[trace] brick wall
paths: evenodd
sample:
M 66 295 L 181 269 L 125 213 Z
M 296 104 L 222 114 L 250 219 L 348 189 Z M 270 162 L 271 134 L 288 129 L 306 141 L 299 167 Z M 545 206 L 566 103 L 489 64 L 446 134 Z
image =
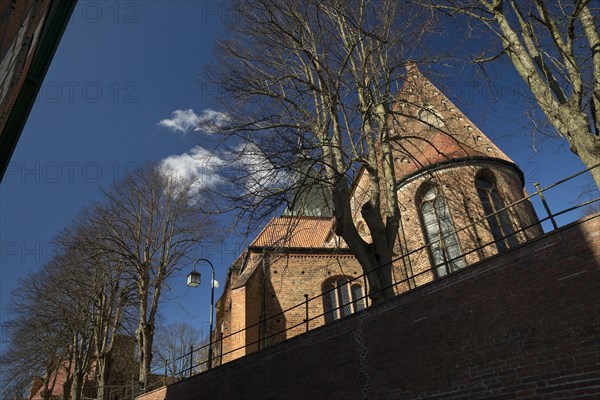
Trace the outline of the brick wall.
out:
M 144 395 L 137 398 L 137 399 L 142 400 L 163 400 L 167 397 L 166 396 L 167 387 L 161 387 L 145 394 Z
M 168 387 L 165 399 L 201 398 L 206 399 L 448 399 L 545 399 L 600 398 L 600 216 L 596 215 L 534 240 L 509 252 L 425 285 L 382 305 L 314 330 Z
M 281 318 L 276 318 L 267 329 L 281 331 L 284 326 L 288 328 L 293 327 L 282 335 L 282 339 L 289 338 L 306 331 L 305 321 L 306 317 L 305 294 L 311 299 L 308 304 L 309 318 L 309 328 L 315 328 L 325 323 L 322 315 L 324 311 L 322 298 L 314 298 L 321 295 L 324 282 L 337 276 L 356 277 L 362 274 L 362 269 L 354 257 L 350 255 L 306 254 L 276 255 L 271 255 L 269 274 L 270 289 L 267 294 L 267 307 L 271 315 L 287 310 Z M 364 286 L 364 279 L 358 282 Z

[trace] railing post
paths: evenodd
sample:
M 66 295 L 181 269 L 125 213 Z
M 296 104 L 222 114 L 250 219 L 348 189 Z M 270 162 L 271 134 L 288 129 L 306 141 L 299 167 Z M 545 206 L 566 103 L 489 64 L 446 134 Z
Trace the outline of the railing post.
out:
M 266 311 L 263 315 L 262 326 L 262 333 L 263 331 L 262 339 L 263 343 L 262 345 L 263 349 L 267 347 L 268 330 L 267 327 L 267 314 Z
M 193 361 L 193 354 L 194 348 L 192 344 L 190 347 L 190 362 L 189 377 L 193 376 L 192 375 Z
M 368 279 L 367 278 L 368 272 L 365 274 L 364 272 L 363 275 L 364 288 L 365 296 L 365 307 L 368 307 L 369 305 L 369 298 L 367 294 L 368 293 L 369 293 Z M 321 293 L 321 297 L 323 296 Z
M 221 331 L 220 339 L 220 343 L 219 360 L 219 365 L 222 365 L 223 363 L 223 332 Z
M 261 345 L 262 339 L 261 335 L 262 331 L 262 315 L 259 315 L 258 330 L 258 350 L 261 350 Z
M 541 191 L 539 182 L 534 182 L 534 186 L 536 187 L 537 193 L 539 196 L 548 215 L 555 230 L 559 228 L 556 222 L 553 217 L 552 213 L 547 203 L 542 191 Z
M 309 315 L 308 294 L 304 294 L 305 300 L 305 320 L 306 332 L 310 331 L 309 330 Z
M 166 386 L 167 369 L 168 363 L 168 359 L 165 359 L 164 362 L 164 370 L 163 381 L 163 385 Z

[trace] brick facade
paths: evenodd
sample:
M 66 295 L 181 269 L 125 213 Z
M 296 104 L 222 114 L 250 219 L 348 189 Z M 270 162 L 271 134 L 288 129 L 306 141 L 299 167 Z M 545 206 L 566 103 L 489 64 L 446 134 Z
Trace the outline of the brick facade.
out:
M 600 215 L 595 215 L 523 244 L 516 248 L 429 283 L 390 301 L 284 342 L 168 387 L 165 399 L 201 398 L 210 399 L 303 399 L 311 398 L 346 399 L 549 399 L 600 398 Z
M 497 190 L 504 202 L 504 206 L 515 203 L 525 196 L 518 171 L 510 165 L 492 160 L 479 160 L 475 159 L 446 165 L 425 172 L 403 182 L 398 192 L 399 201 L 401 205 L 403 233 L 406 257 L 405 261 L 409 266 L 409 273 L 414 277 L 414 286 L 426 283 L 435 278 L 428 248 L 424 247 L 427 243 L 423 221 L 420 209 L 420 191 L 427 185 L 437 187 L 447 204 L 459 240 L 461 251 L 464 255 L 466 265 L 470 265 L 499 253 L 483 209 L 475 184 L 476 177 L 482 174 L 495 180 Z M 532 205 L 529 201 L 523 201 L 506 210 L 515 233 L 515 244 L 523 243 L 543 233 Z
M 398 99 L 393 124 L 397 139 L 393 148 L 398 183 L 396 187 L 401 214 L 401 228 L 395 250 L 396 258 L 392 270 L 395 293 L 400 294 L 426 284 L 450 271 L 452 256 L 445 233 L 437 240 L 428 236 L 423 208 L 425 191 L 431 187 L 446 204 L 448 217 L 442 224 L 451 225 L 444 232 L 455 231 L 460 267 L 468 266 L 543 235 L 531 202 L 525 200 L 489 218 L 477 186 L 480 177 L 490 184 L 497 197 L 488 201 L 496 211 L 525 198 L 523 175 L 520 169 L 431 83 L 412 65 Z M 341 239 L 335 236 L 332 219 L 323 217 L 284 216 L 272 220 L 231 268 L 224 293 L 217 306 L 216 362 L 225 363 L 306 331 L 306 315 L 308 311 L 308 327 L 312 329 L 325 324 L 325 292 L 338 278 L 350 280 L 363 274 L 362 268 Z M 368 228 L 360 213 L 361 206 L 368 201 L 368 173 L 363 169 L 358 175 L 351 199 L 351 205 L 357 229 L 366 241 L 371 240 Z M 368 292 L 367 282 L 362 278 L 354 282 L 364 293 Z M 499 239 L 498 231 L 513 233 L 509 239 Z M 303 304 L 308 296 L 308 307 Z M 444 261 L 439 263 L 442 252 Z
M 249 249 L 246 269 L 240 273 L 236 265 L 230 273 L 223 295 L 217 303 L 217 343 L 215 356 L 218 362 L 227 362 L 302 333 L 306 331 L 306 316 L 307 308 L 305 302 L 308 294 L 309 329 L 321 326 L 324 322 L 321 294 L 324 282 L 335 277 L 357 277 L 363 273 L 356 259 L 345 250 L 337 255 L 335 250 L 311 249 L 298 249 L 294 252 L 289 252 L 278 249 Z M 364 279 L 359 284 L 365 285 Z

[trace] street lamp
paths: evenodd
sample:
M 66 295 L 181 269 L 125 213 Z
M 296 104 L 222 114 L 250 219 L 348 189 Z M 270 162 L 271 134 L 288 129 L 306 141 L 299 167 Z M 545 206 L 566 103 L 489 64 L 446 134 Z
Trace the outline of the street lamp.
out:
M 188 274 L 187 281 L 187 286 L 192 287 L 197 287 L 200 285 L 201 281 L 201 274 L 195 270 L 195 263 L 192 271 Z
M 214 280 L 215 272 L 214 267 L 208 259 L 204 259 L 200 258 L 195 260 L 193 264 L 193 270 L 188 274 L 187 281 L 187 286 L 194 287 L 199 287 L 201 280 L 201 276 L 199 272 L 197 272 L 195 268 L 197 263 L 201 261 L 208 263 L 211 268 L 211 300 L 209 336 L 209 343 L 208 366 L 209 371 L 212 367 L 212 361 L 213 353 L 212 355 L 213 332 L 213 323 L 214 301 Z

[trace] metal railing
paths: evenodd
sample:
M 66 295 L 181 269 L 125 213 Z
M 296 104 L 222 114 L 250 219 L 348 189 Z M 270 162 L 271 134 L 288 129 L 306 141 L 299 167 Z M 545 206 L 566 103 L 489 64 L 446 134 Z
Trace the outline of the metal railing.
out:
M 282 340 L 305 333 L 317 327 L 322 326 L 325 315 L 347 306 L 349 303 L 342 304 L 315 315 L 310 316 L 310 305 L 316 301 L 323 311 L 323 297 L 338 289 L 334 287 L 315 296 L 304 295 L 304 301 L 296 304 L 278 313 L 268 316 L 261 315 L 256 323 L 222 336 L 212 342 L 213 348 L 218 349 L 218 353 L 212 356 L 217 365 L 223 364 L 223 358 L 245 350 L 249 348 L 252 352 L 264 350 L 271 344 L 281 342 L 281 337 L 291 331 L 292 335 Z M 493 245 L 509 237 L 539 226 L 545 221 L 550 221 L 554 230 L 559 228 L 556 217 L 582 208 L 600 201 L 600 197 L 593 198 L 557 212 L 552 213 L 544 193 L 591 170 L 600 166 L 597 164 L 543 188 L 536 182 L 536 192 L 522 198 L 491 214 L 487 215 L 451 232 L 447 235 L 425 245 L 409 251 L 391 261 L 394 263 L 426 250 L 434 244 L 450 236 L 478 225 L 485 224 L 490 217 L 509 210 L 522 203 L 527 202 L 536 197 L 540 199 L 547 215 L 502 237 L 496 238 L 445 261 L 446 268 L 453 261 Z M 207 371 L 208 357 L 203 357 L 199 360 L 193 356 L 199 352 L 205 353 L 212 344 L 208 343 L 196 348 L 191 347 L 191 351 L 170 362 L 181 364 L 183 360 L 190 360 L 187 364 L 187 373 L 181 374 L 186 378 Z M 393 282 L 391 286 L 384 287 L 379 290 L 348 301 L 363 300 L 366 304 L 369 296 L 406 284 L 406 289 L 399 294 L 405 294 L 410 292 L 420 285 L 414 285 L 415 278 L 427 274 L 435 278 L 435 271 L 440 265 L 435 265 L 413 274 L 404 273 L 404 278 Z M 269 321 L 285 320 L 285 315 L 295 311 L 296 316 L 304 316 L 299 321 L 288 325 L 284 322 L 284 329 L 269 332 L 265 327 Z M 232 343 L 236 337 L 242 335 L 255 336 L 256 340 L 245 340 L 241 346 L 223 351 L 223 342 L 229 339 Z M 145 388 L 144 392 L 150 391 L 167 383 L 167 362 L 163 370 L 155 369 L 155 373 L 163 372 L 163 379 L 157 381 Z M 375 273 L 380 269 L 390 264 L 381 266 L 377 269 L 355 277 L 343 276 L 349 288 L 353 282 L 368 279 L 368 274 Z M 447 275 L 456 272 L 447 270 Z M 519 242 L 518 247 L 527 242 Z M 273 342 L 269 343 L 270 339 L 278 339 Z M 494 254 L 502 254 L 499 250 Z M 171 381 L 179 380 L 172 377 Z

